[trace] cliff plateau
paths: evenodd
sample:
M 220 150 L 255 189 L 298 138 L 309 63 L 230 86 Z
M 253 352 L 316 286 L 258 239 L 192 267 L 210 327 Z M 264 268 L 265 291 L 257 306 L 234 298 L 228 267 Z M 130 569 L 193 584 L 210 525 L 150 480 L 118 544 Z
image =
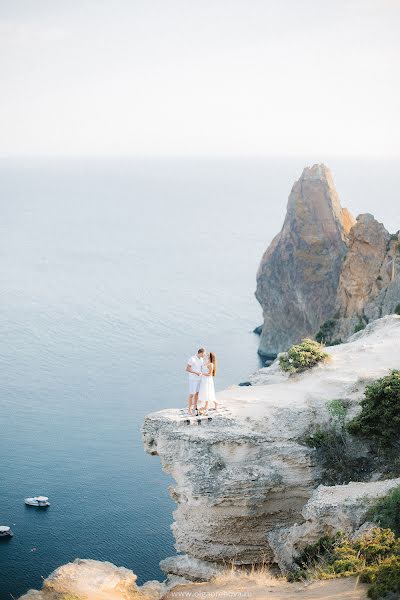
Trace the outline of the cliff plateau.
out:
M 318 484 L 320 473 L 314 450 L 304 444 L 304 438 L 318 426 L 325 427 L 331 419 L 326 405 L 329 400 L 341 398 L 349 405 L 349 417 L 357 413 L 366 384 L 398 367 L 397 349 L 400 342 L 400 317 L 388 316 L 368 324 L 366 329 L 353 336 L 348 343 L 328 348 L 329 361 L 304 374 L 289 377 L 281 373 L 276 362 L 272 368 L 263 369 L 254 376 L 250 387 L 232 387 L 217 394 L 219 400 L 229 411 L 215 417 L 211 423 L 201 426 L 185 425 L 177 410 L 170 409 L 148 415 L 143 425 L 143 439 L 146 452 L 160 457 L 162 467 L 176 481 L 169 491 L 177 504 L 172 527 L 179 555 L 168 559 L 161 564 L 167 573 L 194 579 L 206 579 L 222 565 L 231 562 L 239 565 L 277 561 L 277 553 L 268 536 L 305 521 L 303 510 Z M 351 452 L 361 456 L 365 450 L 356 443 Z

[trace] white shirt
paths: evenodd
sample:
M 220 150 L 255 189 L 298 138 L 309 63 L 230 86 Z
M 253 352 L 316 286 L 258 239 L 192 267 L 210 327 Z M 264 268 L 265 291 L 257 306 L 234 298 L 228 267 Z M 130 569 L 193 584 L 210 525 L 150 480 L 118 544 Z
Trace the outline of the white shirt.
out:
M 197 373 L 201 373 L 202 372 L 203 364 L 203 358 L 201 358 L 196 354 L 188 359 L 187 364 L 190 365 L 191 369 Z M 199 376 L 189 372 L 189 380 L 199 380 Z

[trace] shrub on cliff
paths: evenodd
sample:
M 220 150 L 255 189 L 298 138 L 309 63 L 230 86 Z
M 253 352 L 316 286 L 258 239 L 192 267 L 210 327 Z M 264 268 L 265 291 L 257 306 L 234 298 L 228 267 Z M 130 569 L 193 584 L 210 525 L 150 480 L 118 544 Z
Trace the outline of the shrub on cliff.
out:
M 382 527 L 391 529 L 398 536 L 400 536 L 400 487 L 393 489 L 386 497 L 379 500 L 373 508 L 369 512 L 368 518 L 377 523 Z
M 394 556 L 384 559 L 378 566 L 369 567 L 362 573 L 360 578 L 363 583 L 370 583 L 371 585 L 368 591 L 368 595 L 371 600 L 398 600 L 400 596 L 400 556 Z
M 400 315 L 400 302 L 395 308 L 394 312 L 396 315 Z
M 280 366 L 285 372 L 294 373 L 304 371 L 327 359 L 328 354 L 324 352 L 322 345 L 316 341 L 309 339 L 305 339 L 299 344 L 293 345 L 286 353 L 282 353 L 279 357 L 279 362 Z
M 362 412 L 348 423 L 347 428 L 350 434 L 364 438 L 368 438 L 380 449 L 386 453 L 397 452 L 399 447 L 400 429 L 400 370 L 393 370 L 391 374 L 382 378 L 367 386 L 364 399 L 361 402 Z
M 310 578 L 327 579 L 345 576 L 360 575 L 361 581 L 371 584 L 367 595 L 373 600 L 382 600 L 389 594 L 397 594 L 400 590 L 400 541 L 390 529 L 376 528 L 355 539 L 343 533 L 339 533 L 331 537 L 323 537 L 315 543 L 306 547 L 295 562 L 297 567 L 289 576 L 290 581 Z
M 319 343 L 331 346 L 338 345 L 342 343 L 342 339 L 340 338 L 334 339 L 334 333 L 337 321 L 336 319 L 330 319 L 321 324 L 320 328 L 315 337 L 315 340 Z
M 316 458 L 321 467 L 321 474 L 320 483 L 327 485 L 336 485 L 349 483 L 351 481 L 361 481 L 367 479 L 372 469 L 369 458 L 361 457 L 354 457 L 349 447 L 349 437 L 346 430 L 346 420 L 348 408 L 345 402 L 339 399 L 335 399 L 327 403 L 327 407 L 331 417 L 331 424 L 324 429 L 318 429 L 312 434 L 307 436 L 304 441 L 306 445 L 316 450 Z

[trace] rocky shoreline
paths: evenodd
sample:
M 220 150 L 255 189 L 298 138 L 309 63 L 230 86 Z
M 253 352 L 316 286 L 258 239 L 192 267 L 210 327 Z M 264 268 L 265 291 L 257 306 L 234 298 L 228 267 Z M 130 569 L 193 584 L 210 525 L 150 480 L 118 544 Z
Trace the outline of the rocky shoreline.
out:
M 234 386 L 218 393 L 218 399 L 227 409 L 207 424 L 187 426 L 178 408 L 160 411 L 147 416 L 143 425 L 143 441 L 146 452 L 159 457 L 163 468 L 175 480 L 169 491 L 177 504 L 172 527 L 178 554 L 161 561 L 161 567 L 168 576 L 164 582 L 149 582 L 140 588 L 136 584 L 136 576 L 131 571 L 104 562 L 79 559 L 59 568 L 45 580 L 42 591 L 30 591 L 20 600 L 64 600 L 69 597 L 126 600 L 158 600 L 168 596 L 170 589 L 198 590 L 187 586 L 211 581 L 211 591 L 246 589 L 245 584 L 225 581 L 227 569 L 230 565 L 276 565 L 284 572 L 291 568 L 293 561 L 304 546 L 324 535 L 330 535 L 340 530 L 350 532 L 366 527 L 368 510 L 372 503 L 400 484 L 400 479 L 379 480 L 379 474 L 373 474 L 369 481 L 330 486 L 319 485 L 321 469 L 315 450 L 304 443 L 305 436 L 320 426 L 328 426 L 331 419 L 326 402 L 338 397 L 347 403 L 350 415 L 357 415 L 366 385 L 397 367 L 400 341 L 400 316 L 392 315 L 374 321 L 344 344 L 326 348 L 330 360 L 307 372 L 290 376 L 282 372 L 277 360 L 272 367 L 261 369 L 250 377 L 251 387 Z M 305 589 L 281 582 L 282 598 L 291 598 L 303 590 L 305 598 L 324 597 L 322 588 L 316 587 L 316 595 L 307 596 Z M 355 442 L 348 449 L 356 457 L 365 454 L 365 446 Z M 350 598 L 365 598 L 365 589 L 361 589 Z M 271 580 L 268 586 L 280 584 Z

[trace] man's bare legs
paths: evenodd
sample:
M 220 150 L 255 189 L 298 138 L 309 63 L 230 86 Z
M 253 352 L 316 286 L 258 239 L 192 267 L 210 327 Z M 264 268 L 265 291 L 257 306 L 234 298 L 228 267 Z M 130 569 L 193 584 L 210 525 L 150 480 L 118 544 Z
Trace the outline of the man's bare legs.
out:
M 194 414 L 197 408 L 198 398 L 199 395 L 198 392 L 194 394 L 189 394 L 188 401 L 188 413 L 190 414 Z M 192 403 L 193 405 L 193 412 L 192 409 Z
M 194 412 L 196 411 L 197 407 L 199 393 L 197 391 L 194 395 Z

